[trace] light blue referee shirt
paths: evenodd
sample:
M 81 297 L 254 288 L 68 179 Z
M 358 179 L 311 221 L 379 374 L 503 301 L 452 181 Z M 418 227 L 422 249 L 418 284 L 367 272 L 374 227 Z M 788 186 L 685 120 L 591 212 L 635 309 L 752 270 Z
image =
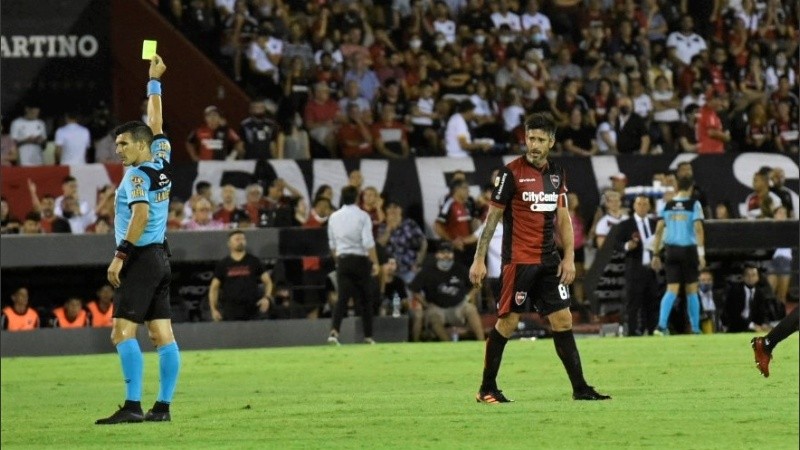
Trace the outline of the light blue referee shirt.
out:
M 124 239 L 132 216 L 131 206 L 136 203 L 145 202 L 149 204 L 149 210 L 148 219 L 143 233 L 139 240 L 133 243 L 136 247 L 152 244 L 160 244 L 164 242 L 167 225 L 171 184 L 171 178 L 169 169 L 171 153 L 170 143 L 164 135 L 156 135 L 151 145 L 151 153 L 154 159 L 129 168 L 123 176 L 123 180 L 116 191 L 115 208 L 115 238 L 118 246 Z
M 327 231 L 328 235 L 329 247 L 334 252 L 337 257 L 343 255 L 355 255 L 368 256 L 368 251 L 376 245 L 372 233 L 372 221 L 370 215 L 354 204 L 344 206 L 332 214 L 328 220 Z
M 695 221 L 704 219 L 703 210 L 699 201 L 684 197 L 677 197 L 667 203 L 661 215 L 665 223 L 664 245 L 687 247 L 697 245 L 696 235 L 694 229 L 694 223 Z

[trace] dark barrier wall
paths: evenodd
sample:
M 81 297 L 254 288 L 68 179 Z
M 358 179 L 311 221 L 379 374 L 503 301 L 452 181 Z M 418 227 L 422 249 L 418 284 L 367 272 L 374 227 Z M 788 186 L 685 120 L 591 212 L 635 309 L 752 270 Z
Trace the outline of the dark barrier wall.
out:
M 330 320 L 299 320 L 173 324 L 174 333 L 182 350 L 197 350 L 297 346 L 304 345 L 327 345 L 326 341 L 330 327 Z M 89 328 L 68 330 L 56 329 L 43 329 L 27 332 L 0 332 L 0 357 L 72 355 L 115 352 L 110 339 L 110 328 L 100 329 Z M 374 339 L 379 342 L 404 342 L 408 335 L 408 318 L 375 317 L 374 322 Z M 345 318 L 340 329 L 340 340 L 343 344 L 360 343 L 364 339 L 360 318 Z M 144 328 L 140 327 L 137 337 L 143 350 L 152 351 L 153 347 Z
M 109 98 L 111 91 L 111 61 L 109 13 L 109 0 L 5 0 L 0 3 L 0 15 L 2 19 L 2 40 L 0 47 L 0 69 L 3 79 L 1 94 L 3 116 L 14 118 L 22 114 L 23 100 L 32 99 L 41 103 L 43 116 L 59 115 L 68 110 L 78 109 L 88 112 L 99 100 Z

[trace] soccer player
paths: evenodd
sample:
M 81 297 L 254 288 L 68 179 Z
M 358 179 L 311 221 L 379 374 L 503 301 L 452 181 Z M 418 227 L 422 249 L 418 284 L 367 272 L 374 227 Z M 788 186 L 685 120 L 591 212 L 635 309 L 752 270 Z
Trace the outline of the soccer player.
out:
M 684 284 L 687 301 L 687 306 L 692 333 L 700 335 L 700 304 L 698 296 L 698 284 L 699 270 L 705 266 L 704 231 L 702 222 L 704 218 L 702 206 L 699 200 L 690 197 L 694 179 L 690 176 L 683 176 L 677 179 L 678 191 L 674 198 L 665 205 L 662 216 L 657 224 L 653 242 L 654 255 L 651 261 L 651 267 L 657 272 L 664 266 L 666 274 L 667 289 L 662 298 L 660 307 L 659 322 L 654 334 L 659 335 L 666 335 L 669 316 L 679 291 L 680 285 Z M 663 264 L 658 252 L 663 241 L 665 248 L 665 264 Z
M 754 351 L 755 361 L 757 367 L 764 377 L 769 377 L 769 364 L 772 358 L 772 351 L 778 344 L 800 328 L 800 307 L 795 307 L 794 310 L 783 319 L 765 336 L 761 337 L 756 337 L 751 340 L 751 345 Z
M 547 159 L 555 140 L 556 125 L 549 114 L 535 113 L 525 122 L 526 154 L 505 166 L 496 178 L 485 226 L 478 243 L 473 263 L 470 269 L 470 281 L 479 287 L 487 272 L 485 259 L 489 245 L 497 225 L 502 218 L 504 228 L 502 254 L 501 292 L 498 304 L 498 321 L 490 333 L 486 345 L 482 384 L 476 397 L 477 402 L 493 404 L 511 402 L 498 387 L 496 381 L 505 345 L 517 327 L 521 313 L 526 311 L 526 304 L 529 300 L 538 312 L 548 318 L 552 328 L 555 348 L 569 376 L 575 400 L 606 400 L 612 397 L 596 392 L 584 379 L 578 350 L 573 336 L 568 285 L 573 282 L 575 276 L 574 253 L 574 236 L 567 206 L 567 189 L 564 169 Z M 554 215 L 564 251 L 564 259 L 559 257 L 554 239 Z
M 148 123 L 128 122 L 115 129 L 116 152 L 128 168 L 116 193 L 115 237 L 118 245 L 107 272 L 107 279 L 116 290 L 111 337 L 119 355 L 126 388 L 125 405 L 109 417 L 97 420 L 96 425 L 170 420 L 170 407 L 180 368 L 180 353 L 171 328 L 170 293 L 171 272 L 165 238 L 171 185 L 169 165 L 171 147 L 162 130 L 161 76 L 167 68 L 160 56 L 154 55 L 150 62 L 149 72 L 147 113 Z M 143 323 L 147 326 L 150 337 L 158 352 L 160 384 L 157 400 L 152 408 L 143 415 L 141 405 L 143 377 L 143 356 L 136 338 L 137 326 Z

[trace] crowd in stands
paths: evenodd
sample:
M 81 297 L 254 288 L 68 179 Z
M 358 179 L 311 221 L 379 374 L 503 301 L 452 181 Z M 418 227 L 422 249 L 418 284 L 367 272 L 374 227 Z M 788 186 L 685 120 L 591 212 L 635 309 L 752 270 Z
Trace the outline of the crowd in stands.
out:
M 523 116 L 536 111 L 550 112 L 560 125 L 554 154 L 582 157 L 623 154 L 765 152 L 799 154 L 798 43 L 797 2 L 776 0 L 468 0 L 298 1 L 288 0 L 164 0 L 157 3 L 167 18 L 236 81 L 251 96 L 250 116 L 240 124 L 231 124 L 215 105 L 195 113 L 204 120 L 189 136 L 170 137 L 194 160 L 346 158 L 396 158 L 516 153 L 524 143 Z M 191 199 L 171 201 L 169 227 L 173 230 L 211 230 L 252 227 L 323 227 L 333 208 L 333 186 L 323 186 L 306 205 L 299 192 L 280 178 L 247 187 L 245 203 L 237 202 L 235 188 L 225 185 L 217 199 L 207 183 L 198 183 Z M 35 104 L 31 103 L 2 138 L 2 165 L 44 165 L 43 151 L 49 139 L 57 147 L 53 163 L 70 165 L 114 160 L 113 140 L 108 134 L 116 121 L 102 104 L 87 117 L 68 112 L 52 135 Z M 66 178 L 59 198 L 29 185 L 33 210 L 23 218 L 11 218 L 6 197 L 1 210 L 3 233 L 109 233 L 113 222 L 112 186 L 98 192 L 94 210 L 77 196 L 76 179 Z M 350 183 L 362 190 L 360 205 L 373 217 L 376 239 L 394 263 L 384 287 L 396 277 L 409 284 L 425 261 L 428 246 L 421 225 L 403 217 L 400 205 L 373 188 L 363 186 L 359 171 L 352 172 Z M 438 219 L 428 224 L 442 240 L 452 243 L 456 261 L 468 264 L 492 179 L 479 198 L 472 199 L 456 177 Z M 754 174 L 753 191 L 742 212 L 726 202 L 706 206 L 707 218 L 796 218 L 780 169 L 763 168 Z M 593 222 L 584 224 L 575 210 L 576 245 L 601 246 L 610 226 L 627 217 L 633 195 L 626 191 L 626 176 L 617 174 Z M 656 214 L 675 189 L 676 174 L 657 174 L 654 181 L 660 188 L 651 208 Z M 381 300 L 381 311 L 392 313 L 390 297 Z M 409 309 L 414 300 L 403 294 L 403 310 Z M 775 289 L 784 301 L 787 295 L 776 280 Z

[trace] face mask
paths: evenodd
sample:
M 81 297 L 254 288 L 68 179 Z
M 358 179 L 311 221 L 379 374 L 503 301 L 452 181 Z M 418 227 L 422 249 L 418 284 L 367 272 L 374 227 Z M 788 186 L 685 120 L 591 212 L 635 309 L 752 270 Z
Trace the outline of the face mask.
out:
M 452 267 L 454 263 L 454 259 L 450 259 L 444 260 L 438 259 L 436 264 L 438 269 L 444 271 L 449 271 Z
M 538 34 L 534 34 L 532 37 L 532 41 L 534 44 L 538 44 L 542 42 L 542 36 Z
M 784 58 L 777 58 L 776 60 L 776 64 L 778 67 L 782 67 L 786 66 L 787 60 Z
M 538 69 L 538 68 L 537 64 L 533 63 L 528 63 L 527 62 L 526 67 L 530 72 L 535 73 Z
M 415 49 L 419 49 L 421 45 L 421 41 L 416 39 L 415 40 L 411 40 L 409 43 L 410 48 Z
M 705 283 L 700 283 L 699 286 L 699 290 L 704 293 L 707 293 L 711 291 L 713 285 Z
M 485 43 L 486 37 L 483 35 L 478 35 L 474 37 L 474 42 L 479 45 L 483 45 Z
M 332 53 L 334 49 L 333 43 L 332 43 L 329 41 L 325 41 L 323 44 L 323 50 L 328 53 Z
M 630 114 L 631 110 L 632 109 L 628 106 L 623 106 L 619 108 L 620 112 L 622 115 L 626 115 Z
M 504 44 L 508 44 L 514 41 L 514 37 L 509 35 L 504 35 L 500 36 L 500 41 Z
M 436 40 L 435 43 L 436 48 L 440 49 L 444 47 L 446 45 L 446 41 L 444 40 Z
M 546 93 L 546 97 L 550 100 L 555 100 L 557 96 L 557 91 L 555 90 L 547 90 Z

